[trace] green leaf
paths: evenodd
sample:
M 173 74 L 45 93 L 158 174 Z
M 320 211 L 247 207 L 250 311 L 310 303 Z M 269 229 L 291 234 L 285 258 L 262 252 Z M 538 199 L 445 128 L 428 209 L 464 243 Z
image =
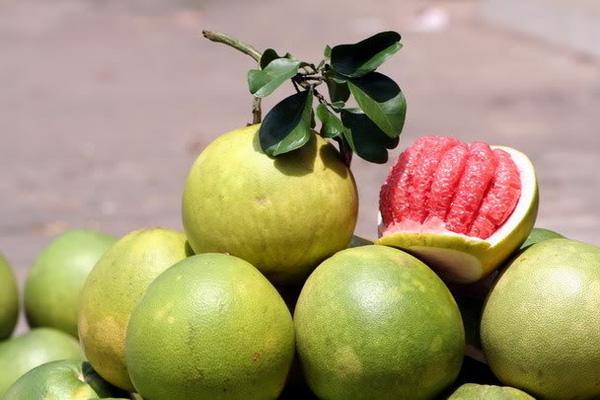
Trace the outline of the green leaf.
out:
M 391 138 L 397 137 L 401 132 L 405 121 L 406 109 L 406 101 L 399 87 L 393 80 L 386 76 L 376 72 L 372 72 L 363 77 L 351 79 L 348 83 L 351 93 L 360 107 L 369 118 L 384 132 Z
M 398 143 L 398 138 L 390 138 L 373 123 L 365 113 L 356 113 L 345 110 L 341 113 L 343 123 L 346 128 L 343 132 L 346 140 L 354 152 L 360 157 L 371 162 L 383 164 L 388 161 L 388 149 L 394 148 Z
M 343 75 L 350 77 L 359 77 L 373 71 L 386 61 L 389 57 L 398 51 L 401 47 L 400 41 L 401 37 L 397 32 L 388 31 L 379 33 L 355 44 L 347 44 L 335 46 L 331 49 L 331 64 L 334 70 Z
M 283 57 L 278 55 L 277 52 L 273 49 L 269 48 L 264 51 L 261 56 L 259 64 L 261 69 L 265 69 L 268 64 L 272 61 L 279 58 L 285 58 Z
M 323 54 L 325 58 L 325 59 L 329 60 L 331 57 L 331 52 L 332 50 L 330 46 L 328 45 L 327 44 L 324 50 Z
M 289 152 L 299 148 L 306 144 L 313 133 L 310 127 L 311 123 L 311 119 L 313 95 L 312 90 L 307 90 L 292 95 L 284 99 L 273 107 L 267 114 L 264 119 L 260 128 L 259 134 L 260 144 L 264 152 L 270 156 L 275 156 Z
M 327 85 L 329 96 L 332 102 L 336 102 L 340 101 L 343 102 L 347 101 L 350 95 L 350 91 L 347 82 L 340 82 L 333 78 L 328 78 L 325 80 Z
M 285 58 L 293 60 L 295 60 L 292 55 L 288 52 L 283 56 L 279 56 L 275 50 L 270 48 L 264 51 L 261 56 L 259 64 L 260 65 L 260 69 L 265 69 L 271 61 L 281 58 Z
M 336 115 L 329 111 L 325 105 L 319 104 L 317 107 L 317 116 L 322 124 L 321 130 L 320 132 L 322 137 L 329 138 L 334 138 L 342 135 L 345 129 L 342 122 Z
M 269 95 L 283 83 L 294 76 L 298 73 L 299 62 L 298 61 L 285 58 L 278 58 L 271 61 L 263 70 L 257 70 L 253 69 L 248 72 L 248 83 L 250 91 L 255 97 L 264 97 Z

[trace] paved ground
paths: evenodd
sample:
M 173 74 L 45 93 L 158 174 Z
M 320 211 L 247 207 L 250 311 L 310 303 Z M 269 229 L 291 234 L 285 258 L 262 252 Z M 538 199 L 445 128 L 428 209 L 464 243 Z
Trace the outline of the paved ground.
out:
M 352 42 L 378 30 L 393 29 L 403 32 L 405 48 L 384 69 L 404 87 L 409 104 L 407 125 L 400 148 L 422 133 L 455 134 L 466 140 L 479 139 L 518 147 L 530 155 L 538 169 L 542 197 L 539 224 L 573 237 L 600 245 L 600 210 L 598 206 L 600 153 L 600 60 L 484 24 L 478 17 L 477 1 L 384 1 L 364 3 L 344 1 L 216 1 L 18 0 L 2 0 L 0 6 L 0 248 L 18 269 L 21 278 L 41 247 L 55 234 L 69 227 L 94 227 L 119 235 L 138 227 L 158 225 L 180 227 L 179 208 L 180 194 L 187 169 L 204 145 L 221 133 L 244 124 L 249 118 L 250 99 L 245 86 L 245 73 L 252 65 L 249 58 L 199 38 L 201 27 L 227 31 L 257 45 L 291 51 L 303 58 L 317 60 L 325 43 Z M 358 234 L 374 237 L 377 191 L 389 167 L 356 162 L 353 167 L 360 188 L 361 204 Z

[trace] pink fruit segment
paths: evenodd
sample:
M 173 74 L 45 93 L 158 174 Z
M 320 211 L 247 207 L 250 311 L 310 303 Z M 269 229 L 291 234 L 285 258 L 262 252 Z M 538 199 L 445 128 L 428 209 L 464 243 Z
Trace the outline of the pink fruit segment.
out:
M 460 143 L 457 139 L 449 137 L 425 137 L 423 141 L 425 150 L 421 152 L 416 164 L 414 170 L 410 184 L 410 190 L 408 194 L 408 202 L 409 206 L 407 216 L 411 220 L 422 223 L 428 215 L 427 205 L 434 174 L 438 167 L 443 155 L 452 147 Z
M 444 154 L 434 175 L 427 207 L 429 210 L 429 219 L 437 219 L 444 222 L 451 204 L 454 194 L 464 170 L 467 158 L 468 150 L 467 146 L 463 143 L 459 143 Z
M 408 199 L 411 179 L 417 166 L 417 162 L 421 153 L 426 147 L 428 137 L 421 137 L 409 148 L 402 153 L 393 168 L 388 179 L 381 188 L 380 197 L 384 197 L 392 200 L 385 203 L 383 208 L 380 206 L 380 211 L 384 220 L 396 220 L 406 215 L 409 210 L 410 204 Z
M 475 142 L 469 145 L 469 152 L 464 171 L 462 175 L 448 214 L 446 218 L 446 225 L 447 229 L 454 232 L 466 234 L 469 230 L 470 226 L 476 215 L 483 199 L 493 178 L 497 162 L 491 149 L 487 144 L 479 142 Z
M 505 151 L 497 149 L 494 152 L 498 162 L 493 183 L 491 187 L 483 201 L 478 213 L 469 231 L 470 236 L 484 237 L 489 237 L 497 228 L 503 224 L 510 215 L 517 203 L 521 192 L 520 177 L 516 166 L 510 155 Z
M 466 144 L 452 137 L 426 136 L 419 139 L 398 158 L 380 192 L 380 207 L 383 233 L 394 231 L 450 231 L 484 239 L 490 236 L 503 224 L 513 211 L 519 199 L 521 184 L 518 170 L 510 155 L 502 150 L 492 150 L 487 144 L 480 142 Z

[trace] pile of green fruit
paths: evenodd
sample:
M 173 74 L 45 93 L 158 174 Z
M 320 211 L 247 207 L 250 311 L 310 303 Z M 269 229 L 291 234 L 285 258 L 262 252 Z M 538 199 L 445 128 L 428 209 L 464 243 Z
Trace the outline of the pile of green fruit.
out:
M 373 162 L 385 163 L 388 150 L 396 146 L 404 122 L 405 100 L 395 82 L 374 70 L 400 48 L 399 35 L 387 31 L 352 45 L 327 47 L 324 60 L 316 66 L 270 50 L 261 54 L 249 46 L 221 34 L 206 32 L 208 38 L 229 44 L 256 58 L 261 68 L 249 72 L 249 87 L 256 99 L 268 95 L 289 78 L 298 92 L 274 106 L 262 122 L 221 135 L 204 149 L 191 168 L 181 197 L 184 233 L 164 228 L 140 229 L 117 239 L 91 230 L 74 230 L 61 234 L 42 251 L 28 274 L 24 292 L 24 308 L 31 331 L 11 339 L 19 311 L 18 290 L 7 260 L 0 257 L 0 400 L 65 399 L 227 400 L 310 399 L 337 400 L 388 399 L 491 399 L 600 399 L 600 248 L 534 226 L 539 202 L 535 170 L 525 155 L 513 149 L 439 136 L 423 136 L 401 153 L 380 190 L 379 238 L 372 242 L 353 235 L 358 216 L 358 193 L 350 167 L 353 154 Z M 313 131 L 313 113 L 321 120 L 321 132 Z M 254 101 L 255 122 L 261 119 L 259 101 Z M 317 89 L 326 82 L 329 102 Z M 319 101 L 316 114 L 311 110 L 314 97 Z M 346 106 L 352 96 L 358 107 Z

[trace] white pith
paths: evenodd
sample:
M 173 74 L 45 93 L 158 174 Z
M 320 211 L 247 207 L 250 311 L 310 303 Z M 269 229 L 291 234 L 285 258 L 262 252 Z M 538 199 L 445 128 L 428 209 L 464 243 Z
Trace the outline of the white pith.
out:
M 437 224 L 429 224 L 426 226 L 415 222 L 414 228 L 398 230 L 393 224 L 384 231 L 383 223 L 381 213 L 378 211 L 378 221 L 379 235 L 382 236 L 398 232 L 425 233 L 432 233 L 463 238 L 467 241 L 474 242 L 486 242 L 492 247 L 503 241 L 525 217 L 534 201 L 537 187 L 535 172 L 533 165 L 526 155 L 512 148 L 503 146 L 489 146 L 493 149 L 500 149 L 505 151 L 510 154 L 519 172 L 521 184 L 521 193 L 518 201 L 510 216 L 492 235 L 485 239 L 454 232 L 445 229 L 445 224 L 442 220 Z M 403 225 L 407 224 L 403 221 Z

